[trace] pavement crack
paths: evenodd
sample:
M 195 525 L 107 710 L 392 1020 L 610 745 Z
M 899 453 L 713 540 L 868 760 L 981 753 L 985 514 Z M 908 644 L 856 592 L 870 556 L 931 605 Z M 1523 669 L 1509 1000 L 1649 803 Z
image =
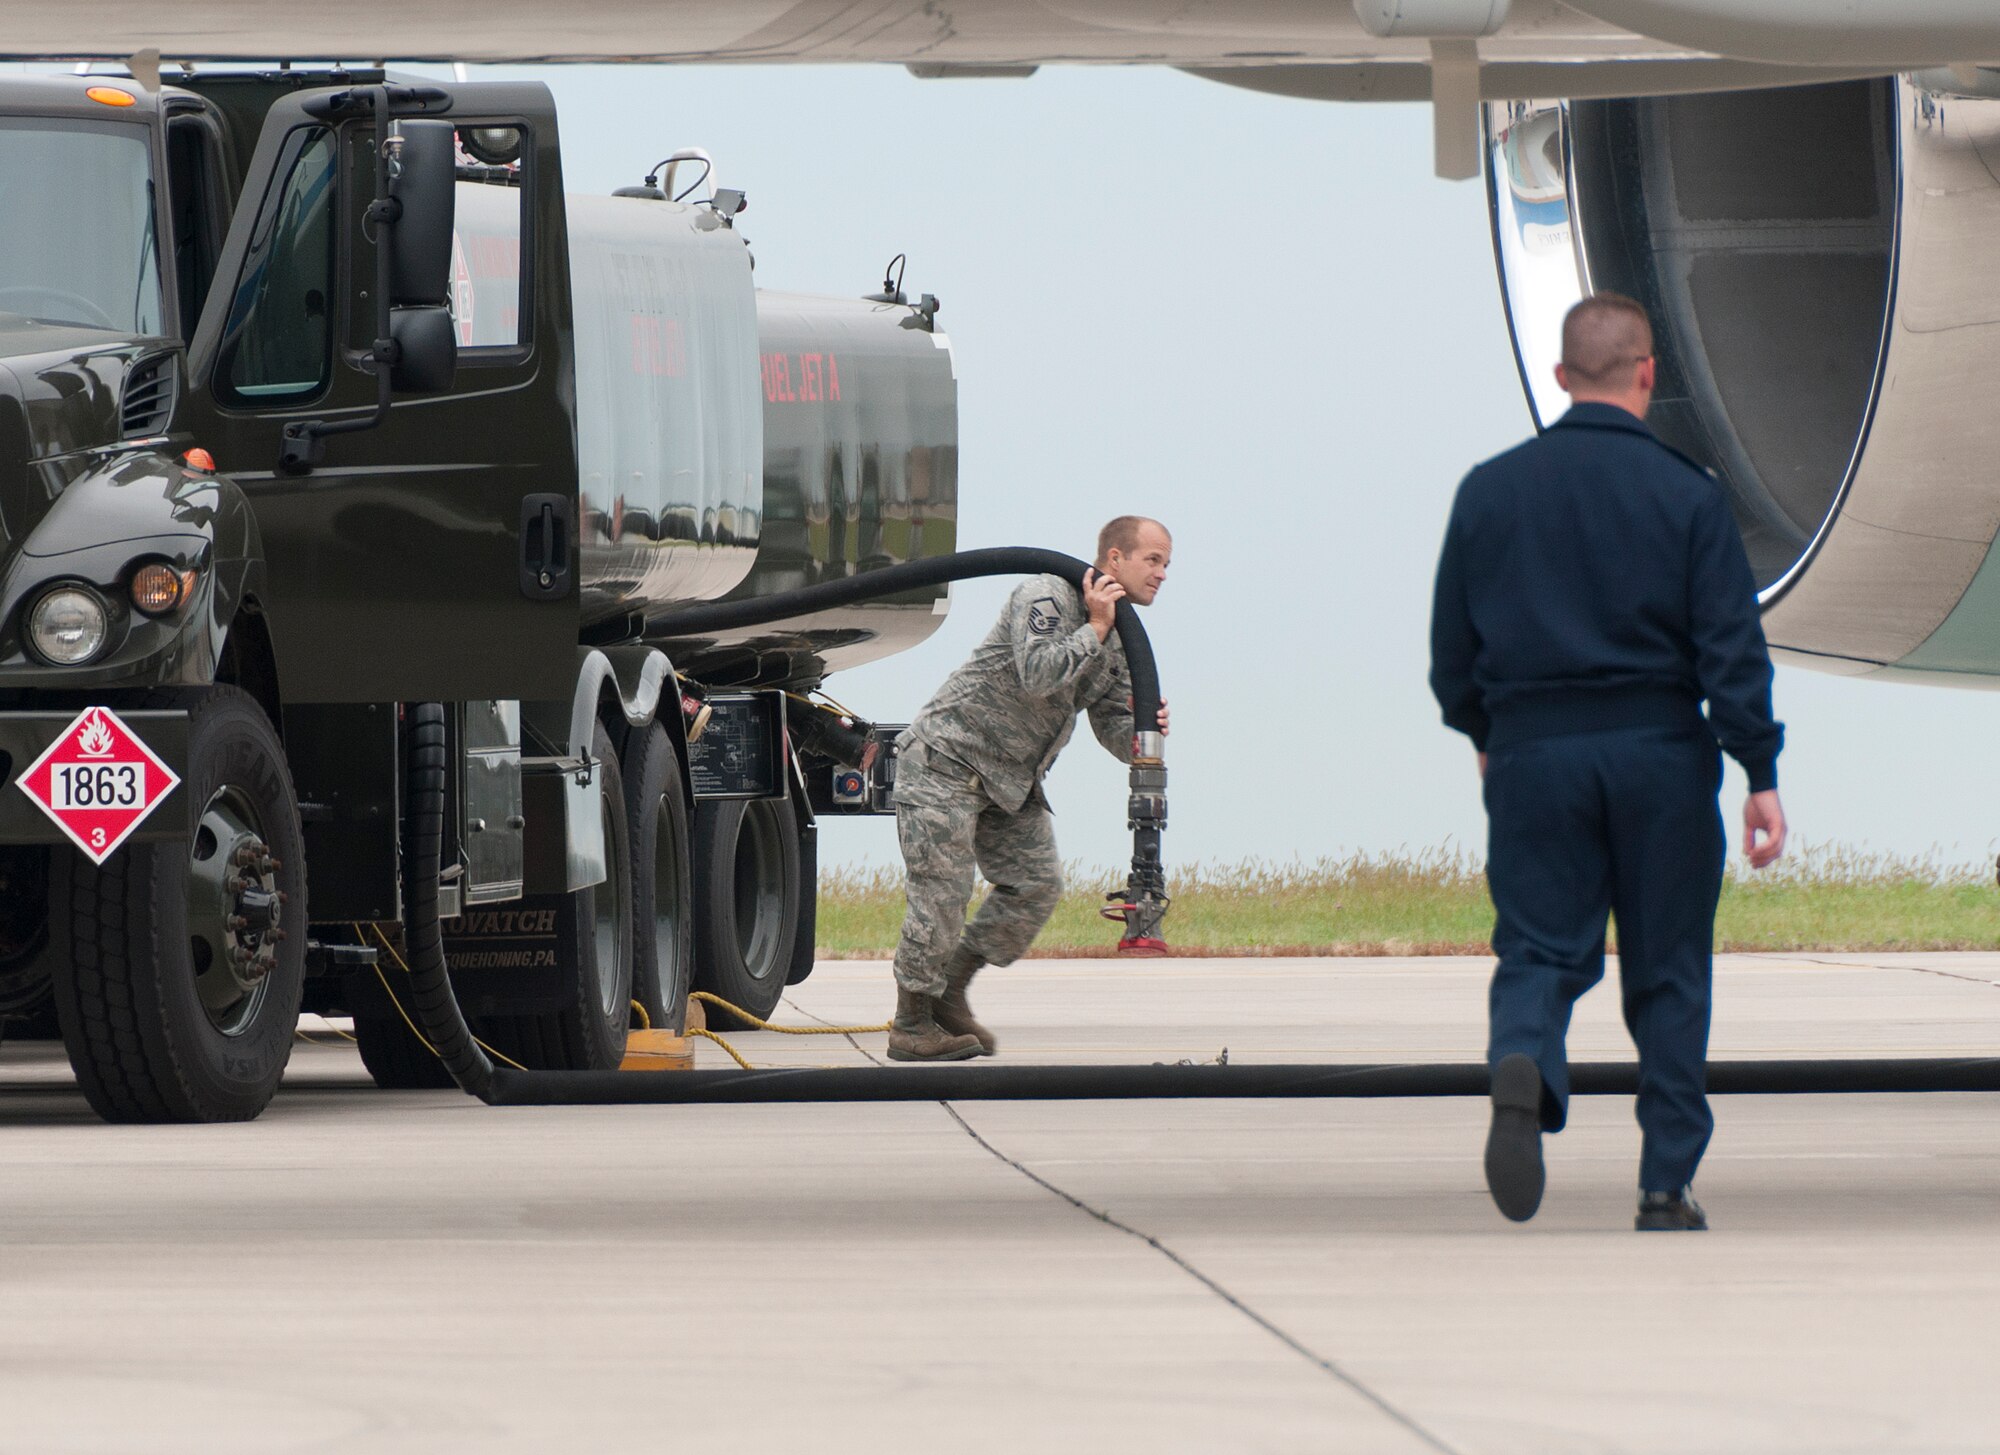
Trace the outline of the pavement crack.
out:
M 824 1025 L 830 1026 L 837 1023 L 820 1016 L 801 1006 L 791 997 L 785 996 L 782 1002 L 800 1015 Z M 870 1062 L 879 1066 L 886 1064 L 858 1041 L 854 1033 L 842 1032 L 843 1038 Z
M 1804 955 L 1769 952 L 1764 958 L 1783 960 L 1840 968 L 1862 968 L 1923 974 L 2000 989 L 2000 982 L 1986 977 L 1965 974 L 1922 965 L 1895 965 L 1853 960 L 1833 960 Z
M 1100 1223 L 1145 1244 L 1265 1332 L 1369 1404 L 1439 1455 L 1463 1455 L 1457 1448 L 1449 1444 L 1334 1361 L 1323 1356 L 1267 1318 L 1159 1238 L 1125 1222 L 1054 1183 L 998 1149 L 967 1121 L 951 1102 L 938 1103 L 983 1150 L 1040 1187 Z

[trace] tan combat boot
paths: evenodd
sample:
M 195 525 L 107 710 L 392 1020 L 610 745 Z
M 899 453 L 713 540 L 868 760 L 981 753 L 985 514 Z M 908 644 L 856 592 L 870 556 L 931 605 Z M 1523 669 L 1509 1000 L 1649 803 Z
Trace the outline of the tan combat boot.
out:
M 968 992 L 970 980 L 985 963 L 962 943 L 954 951 L 945 968 L 947 983 L 945 991 L 938 997 L 934 1010 L 934 1018 L 941 1029 L 952 1035 L 970 1035 L 978 1040 L 981 1055 L 995 1055 L 998 1040 L 975 1018 L 969 1005 Z
M 978 1056 L 981 1052 L 980 1041 L 973 1035 L 954 1035 L 940 1027 L 934 1016 L 938 998 L 909 990 L 898 985 L 896 1013 L 888 1037 L 888 1057 L 898 1061 L 956 1061 Z

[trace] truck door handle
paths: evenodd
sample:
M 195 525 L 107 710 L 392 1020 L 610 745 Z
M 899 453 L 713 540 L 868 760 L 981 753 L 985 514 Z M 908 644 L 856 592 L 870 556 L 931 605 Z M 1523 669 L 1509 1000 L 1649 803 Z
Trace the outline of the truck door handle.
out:
M 572 569 L 571 525 L 573 504 L 567 495 L 540 492 L 522 498 L 519 541 L 521 548 L 519 583 L 523 595 L 534 600 L 556 599 L 568 594 Z

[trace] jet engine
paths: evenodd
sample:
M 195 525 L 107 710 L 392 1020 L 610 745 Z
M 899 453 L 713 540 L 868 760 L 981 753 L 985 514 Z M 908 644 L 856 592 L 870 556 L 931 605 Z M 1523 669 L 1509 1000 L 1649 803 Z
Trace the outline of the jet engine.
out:
M 1567 405 L 1553 378 L 1563 312 L 1588 291 L 1611 289 L 1639 299 L 1655 321 L 1659 385 L 1649 421 L 1662 438 L 1712 472 L 1729 489 L 1758 585 L 1771 646 L 1790 660 L 1834 673 L 1924 678 L 1977 687 L 2000 675 L 2000 478 L 2000 98 L 1962 94 L 1952 73 L 1769 90 L 1606 101 L 1493 103 L 1487 107 L 1487 172 L 1497 260 L 1522 378 L 1539 426 L 1553 421 Z

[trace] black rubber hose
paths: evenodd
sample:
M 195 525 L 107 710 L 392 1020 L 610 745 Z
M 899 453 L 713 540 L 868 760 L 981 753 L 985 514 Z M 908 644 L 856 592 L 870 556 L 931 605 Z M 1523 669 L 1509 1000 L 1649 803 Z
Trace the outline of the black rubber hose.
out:
M 1489 1070 L 1481 1063 L 1200 1066 L 1158 1065 L 992 1066 L 966 1062 L 940 1065 L 648 1072 L 562 1072 L 497 1070 L 486 1099 L 495 1106 L 732 1102 L 849 1102 L 995 1100 L 1092 1100 L 1196 1098 L 1336 1098 L 1486 1096 Z M 1797 1094 L 2000 1091 L 2000 1058 L 1917 1058 L 1895 1059 L 1724 1061 L 1710 1063 L 1706 1084 L 1712 1094 Z M 1633 1063 L 1582 1063 L 1571 1067 L 1573 1094 L 1633 1095 L 1638 1087 L 1638 1067 Z
M 647 638 L 699 637 L 952 581 L 1002 575 L 1054 574 L 1081 590 L 1088 563 L 1062 553 L 1031 547 L 985 548 L 874 569 L 829 582 L 751 599 L 694 606 L 648 618 Z M 1118 602 L 1115 621 L 1133 686 L 1134 724 L 1156 724 L 1159 705 L 1159 680 L 1153 653 L 1135 609 L 1127 601 Z
M 410 974 L 398 997 L 459 1086 L 473 1096 L 488 1096 L 495 1068 L 475 1040 L 461 1012 L 449 978 L 439 914 L 438 895 L 447 769 L 446 720 L 442 704 L 416 702 L 405 707 L 405 810 L 401 828 L 404 955 Z

